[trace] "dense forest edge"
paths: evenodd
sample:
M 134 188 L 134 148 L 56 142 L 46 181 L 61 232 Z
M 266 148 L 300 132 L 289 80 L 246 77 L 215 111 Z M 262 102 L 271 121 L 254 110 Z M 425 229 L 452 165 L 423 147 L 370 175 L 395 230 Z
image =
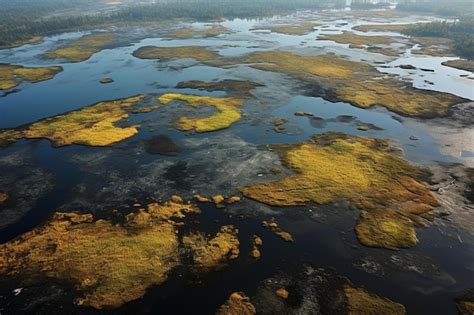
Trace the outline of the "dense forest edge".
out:
M 454 22 L 442 21 L 423 24 L 418 24 L 412 28 L 408 29 L 403 32 L 407 35 L 425 37 L 439 37 L 453 39 L 453 52 L 459 56 L 470 60 L 474 59 L 474 19 L 471 17 L 466 17 Z
M 0 0 L 0 48 L 10 47 L 25 43 L 35 37 L 58 34 L 63 32 L 84 30 L 113 24 L 126 23 L 160 22 L 175 19 L 191 19 L 199 21 L 240 18 L 254 18 L 285 14 L 299 10 L 340 9 L 346 6 L 346 0 L 245 0 L 241 1 L 227 0 L 214 1 L 210 0 L 198 0 L 174 1 L 126 6 L 122 6 L 115 10 L 108 11 L 94 10 L 98 2 L 93 0 L 47 0 L 39 2 L 34 0 L 18 0 L 14 1 Z M 454 40 L 453 51 L 463 58 L 474 59 L 474 21 L 472 12 L 466 11 L 466 0 L 447 1 L 443 0 L 432 1 L 420 3 L 403 2 L 398 5 L 397 10 L 413 12 L 419 14 L 428 14 L 449 17 L 451 22 L 436 22 L 419 25 L 405 31 L 405 35 L 449 38 Z M 367 9 L 363 3 L 352 3 L 353 9 Z M 84 8 L 89 8 L 89 12 L 99 13 L 83 13 Z
M 116 11 L 99 14 L 84 15 L 62 15 L 47 16 L 52 12 L 68 8 L 68 4 L 60 0 L 51 0 L 43 2 L 42 6 L 36 5 L 34 1 L 22 0 L 20 2 L 31 3 L 31 6 L 2 6 L 0 13 L 0 46 L 6 47 L 22 41 L 28 40 L 35 36 L 49 35 L 66 31 L 72 31 L 114 23 L 129 22 L 158 22 L 173 19 L 182 19 L 187 18 L 202 21 L 221 19 L 244 18 L 255 18 L 287 13 L 299 10 L 311 9 L 342 8 L 345 4 L 345 0 L 296 0 L 292 1 L 280 0 L 247 0 L 243 1 L 223 0 L 219 1 L 195 0 L 149 4 L 124 7 Z M 92 5 L 89 0 L 81 0 L 75 4 L 83 6 Z

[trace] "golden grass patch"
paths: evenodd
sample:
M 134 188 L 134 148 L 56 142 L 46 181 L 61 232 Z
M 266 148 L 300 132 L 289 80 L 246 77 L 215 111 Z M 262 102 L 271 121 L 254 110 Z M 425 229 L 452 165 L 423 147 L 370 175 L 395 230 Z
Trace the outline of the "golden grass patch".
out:
M 131 137 L 137 133 L 139 126 L 135 125 L 127 127 L 119 127 L 115 125 L 118 121 L 128 118 L 128 111 L 133 110 L 133 105 L 143 99 L 143 94 L 128 98 L 102 102 L 74 111 L 49 118 L 44 119 L 34 123 L 14 129 L 8 129 L 0 130 L 0 144 L 8 144 L 22 138 L 32 139 L 39 138 L 45 138 L 51 141 L 54 146 L 62 146 L 74 144 L 79 144 L 93 146 L 107 146 Z
M 191 233 L 183 237 L 183 244 L 191 250 L 193 258 L 193 262 L 196 267 L 208 269 L 209 268 L 217 268 L 222 267 L 230 258 L 230 260 L 238 258 L 239 254 L 239 241 L 237 237 L 239 230 L 229 225 L 227 226 L 222 226 L 215 236 L 211 238 L 207 237 L 204 233 L 199 232 L 195 233 Z
M 442 65 L 455 68 L 462 70 L 473 72 L 474 72 L 474 60 L 464 60 L 458 59 L 460 60 L 451 60 L 443 62 Z
M 348 314 L 353 315 L 366 315 L 370 314 L 385 315 L 402 315 L 406 314 L 405 307 L 401 304 L 397 303 L 385 298 L 382 298 L 374 294 L 369 293 L 364 290 L 360 288 L 354 288 L 347 285 L 344 288 L 344 292 L 347 299 L 348 305 Z
M 367 46 L 374 45 L 389 45 L 394 42 L 393 39 L 387 36 L 365 36 L 356 34 L 345 30 L 342 34 L 325 34 L 318 37 L 319 40 L 328 40 L 333 41 L 337 43 L 344 44 L 350 44 L 350 48 L 363 48 Z
M 23 273 L 44 275 L 48 277 L 73 283 L 80 295 L 74 303 L 93 307 L 98 309 L 118 307 L 125 303 L 143 296 L 147 288 L 165 282 L 169 271 L 180 263 L 178 252 L 178 241 L 174 224 L 167 220 L 157 220 L 149 215 L 138 224 L 117 225 L 105 220 L 95 220 L 91 214 L 58 213 L 45 225 L 22 235 L 16 239 L 0 245 L 0 274 L 17 275 Z
M 202 38 L 210 37 L 214 37 L 223 34 L 229 33 L 230 31 L 229 29 L 220 25 L 212 25 L 214 26 L 203 28 L 183 28 L 169 32 L 167 35 L 173 38 L 181 39 L 185 39 L 197 37 Z
M 54 50 L 48 52 L 43 56 L 49 59 L 57 59 L 55 58 L 65 59 L 71 62 L 79 62 L 84 61 L 88 59 L 94 54 L 111 45 L 115 42 L 115 34 L 107 32 L 102 33 L 96 33 L 82 36 L 82 37 Z
M 327 133 L 314 137 L 310 141 L 288 145 L 273 145 L 272 147 L 280 152 L 284 164 L 295 173 L 275 181 L 250 185 L 239 189 L 247 197 L 266 204 L 276 206 L 289 206 L 304 205 L 310 202 L 325 204 L 347 199 L 351 207 L 368 211 L 362 213 L 356 232 L 364 245 L 392 248 L 413 246 L 417 242 L 412 217 L 429 212 L 440 204 L 426 185 L 420 182 L 421 177 L 426 176 L 425 171 L 394 155 L 386 140 L 351 136 L 339 133 Z M 380 209 L 388 209 L 384 213 Z
M 163 104 L 168 104 L 174 101 L 181 101 L 186 103 L 191 106 L 198 108 L 203 106 L 212 107 L 216 109 L 215 113 L 209 116 L 196 118 L 182 117 L 180 119 L 177 126 L 178 129 L 184 131 L 209 132 L 227 128 L 234 123 L 240 120 L 241 116 L 239 107 L 243 104 L 242 100 L 237 98 L 229 97 L 218 98 L 214 97 L 192 95 L 176 93 L 168 93 L 160 96 L 159 101 Z
M 33 83 L 52 79 L 56 74 L 62 71 L 62 67 L 55 66 L 47 67 L 26 67 L 15 65 L 4 64 L 0 64 L 0 90 L 5 90 L 10 89 L 15 87 L 24 81 L 28 81 Z
M 133 52 L 134 56 L 141 59 L 154 59 L 167 60 L 176 59 L 191 58 L 201 62 L 211 62 L 219 58 L 218 54 L 205 48 L 201 46 L 192 46 L 170 47 L 166 47 L 146 46 L 140 48 Z
M 290 35 L 299 35 L 299 36 L 308 34 L 314 31 L 314 28 L 320 25 L 321 24 L 308 22 L 309 23 L 304 23 L 293 25 L 289 25 L 273 26 L 269 28 L 272 32 L 280 33 Z

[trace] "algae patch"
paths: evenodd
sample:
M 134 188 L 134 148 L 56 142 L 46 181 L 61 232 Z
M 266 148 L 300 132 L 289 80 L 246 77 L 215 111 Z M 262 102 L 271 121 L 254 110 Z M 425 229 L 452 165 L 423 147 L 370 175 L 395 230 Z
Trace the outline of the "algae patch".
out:
M 32 139 L 41 138 L 45 138 L 51 141 L 54 146 L 62 146 L 74 144 L 79 144 L 93 146 L 107 146 L 131 137 L 137 133 L 139 126 L 135 125 L 127 127 L 121 127 L 114 125 L 118 122 L 128 117 L 128 112 L 134 110 L 133 105 L 142 100 L 145 95 L 140 95 L 128 98 L 102 102 L 74 111 L 49 118 L 44 119 L 37 122 L 14 129 L 8 129 L 0 130 L 0 144 L 8 144 L 16 141 L 22 138 Z
M 17 86 L 24 81 L 27 81 L 33 83 L 52 79 L 55 75 L 63 70 L 62 67 L 55 66 L 47 67 L 25 67 L 17 65 L 0 64 L 0 90 L 7 90 L 13 88 Z
M 94 54 L 110 46 L 115 43 L 115 34 L 107 32 L 102 33 L 96 33 L 82 36 L 78 39 L 71 42 L 63 46 L 48 52 L 44 56 L 45 58 L 50 59 L 64 59 L 71 62 L 79 62 L 84 61 L 88 59 Z
M 241 115 L 239 107 L 243 105 L 243 101 L 237 98 L 231 97 L 218 98 L 214 97 L 202 96 L 174 93 L 160 95 L 159 100 L 162 104 L 168 104 L 174 101 L 179 101 L 184 102 L 193 107 L 214 107 L 217 111 L 209 116 L 196 118 L 184 117 L 180 117 L 177 127 L 179 130 L 186 131 L 195 131 L 199 133 L 205 132 L 209 132 L 227 128 L 234 123 L 241 119 Z

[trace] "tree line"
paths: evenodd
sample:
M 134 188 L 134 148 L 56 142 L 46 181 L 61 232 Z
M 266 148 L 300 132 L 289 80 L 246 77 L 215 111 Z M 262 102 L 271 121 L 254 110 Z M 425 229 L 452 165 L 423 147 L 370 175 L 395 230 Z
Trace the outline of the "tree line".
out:
M 100 25 L 121 22 L 141 22 L 156 21 L 179 18 L 189 18 L 197 20 L 208 20 L 224 18 L 253 18 L 285 13 L 297 10 L 329 8 L 340 8 L 345 6 L 345 0 L 245 0 L 241 1 L 227 0 L 198 0 L 176 1 L 126 7 L 110 13 L 91 15 L 74 15 L 46 17 L 59 8 L 64 9 L 68 7 L 68 2 L 64 0 L 47 0 L 43 1 L 27 0 L 18 0 L 24 5 L 6 6 L 0 10 L 0 46 L 7 46 L 19 41 L 26 40 L 34 36 L 43 36 L 68 31 L 80 30 L 84 28 L 96 27 Z M 92 4 L 90 0 L 79 0 L 79 4 L 84 5 Z M 77 6 L 77 0 L 70 2 L 69 7 L 73 3 Z M 0 6 L 5 2 L 9 0 L 2 0 Z M 32 3 L 31 7 L 27 3 Z
M 435 37 L 451 38 L 454 42 L 453 49 L 456 54 L 460 56 L 471 60 L 474 59 L 474 20 L 472 17 L 462 18 L 454 22 L 442 21 L 423 24 L 419 24 L 403 32 L 406 34 L 412 36 Z

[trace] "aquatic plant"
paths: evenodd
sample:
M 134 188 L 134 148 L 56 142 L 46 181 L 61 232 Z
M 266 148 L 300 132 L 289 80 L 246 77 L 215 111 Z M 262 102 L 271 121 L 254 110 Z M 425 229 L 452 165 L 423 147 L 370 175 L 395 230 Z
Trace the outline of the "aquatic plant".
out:
M 350 44 L 350 48 L 363 48 L 369 45 L 389 45 L 395 41 L 389 36 L 365 36 L 356 34 L 348 31 L 345 31 L 340 34 L 323 34 L 318 37 L 319 40 L 328 40 L 333 41 L 337 43 L 344 44 Z
M 359 240 L 363 245 L 371 247 L 381 247 L 391 249 L 406 248 L 414 246 L 418 241 L 416 234 L 414 222 L 405 214 L 396 211 L 388 210 L 373 210 L 371 211 L 362 211 L 355 228 L 356 234 Z
M 241 80 L 224 79 L 224 80 L 208 82 L 198 80 L 184 81 L 177 84 L 176 88 L 184 88 L 205 90 L 210 92 L 215 91 L 224 91 L 233 96 L 238 97 L 246 98 L 251 96 L 250 91 L 255 88 L 261 86 L 261 85 L 252 81 L 246 80 L 245 81 Z
M 108 146 L 133 136 L 138 132 L 139 125 L 134 125 L 127 127 L 121 127 L 114 125 L 119 121 L 128 118 L 128 111 L 132 110 L 133 105 L 143 99 L 145 95 L 139 95 L 128 98 L 101 102 L 78 110 L 44 119 L 37 122 L 20 127 L 16 129 L 8 129 L 0 130 L 0 144 L 8 144 L 16 141 L 22 138 L 32 139 L 41 138 L 45 138 L 51 141 L 54 146 L 62 146 L 74 144 L 79 144 L 93 146 Z
M 375 82 L 371 80 L 355 81 L 335 89 L 334 94 L 336 98 L 362 108 L 369 108 L 376 105 L 381 105 L 396 113 L 407 116 L 425 118 L 431 118 L 448 115 L 450 106 L 463 101 L 464 100 L 451 94 L 409 88 L 403 83 L 394 79 L 390 80 L 379 81 Z
M 184 236 L 182 241 L 184 245 L 191 249 L 194 264 L 198 267 L 207 269 L 210 268 L 218 268 L 223 266 L 230 258 L 230 260 L 238 258 L 239 254 L 239 241 L 237 237 L 239 230 L 230 225 L 220 227 L 222 228 L 220 229 L 213 238 L 209 238 L 203 233 L 192 233 Z
M 230 295 L 228 300 L 217 310 L 216 315 L 252 315 L 256 314 L 256 309 L 251 303 L 249 298 L 242 292 L 235 292 Z
M 301 55 L 284 51 L 254 52 L 243 59 L 253 67 L 261 70 L 281 72 L 286 73 L 296 78 L 322 87 L 324 91 L 322 96 L 328 99 L 348 102 L 358 107 L 367 108 L 378 105 L 383 106 L 394 112 L 407 116 L 429 118 L 447 116 L 451 106 L 468 100 L 446 93 L 417 89 L 399 80 L 384 77 L 374 68 L 368 64 L 346 60 L 333 54 L 319 55 L 315 56 Z
M 58 59 L 56 58 L 65 59 L 71 62 L 79 62 L 84 61 L 88 59 L 94 54 L 100 51 L 105 48 L 110 46 L 114 43 L 116 39 L 114 34 L 109 32 L 102 32 L 100 33 L 95 33 L 83 36 L 65 45 L 48 52 L 44 56 L 45 58 L 52 59 Z
M 75 302 L 80 305 L 87 305 L 98 309 L 107 308 L 115 308 L 129 301 L 139 298 L 144 295 L 147 288 L 165 281 L 170 270 L 179 264 L 178 243 L 174 224 L 171 220 L 174 216 L 186 211 L 194 211 L 194 206 L 169 202 L 162 206 L 153 206 L 153 212 L 143 210 L 127 216 L 127 224 L 118 225 L 106 220 L 97 220 L 90 214 L 56 213 L 48 223 L 0 246 L 0 273 L 11 275 L 27 274 L 36 275 L 44 275 L 48 277 L 69 282 L 75 285 L 76 289 L 81 295 Z
M 58 66 L 44 67 L 25 67 L 17 65 L 0 64 L 0 90 L 7 90 L 13 88 L 17 86 L 24 81 L 28 81 L 34 83 L 38 82 L 52 79 L 55 75 L 63 70 L 63 68 Z
M 317 23 L 307 22 L 306 23 L 302 23 L 298 24 L 274 26 L 270 27 L 271 32 L 273 32 L 290 35 L 299 35 L 299 36 L 308 34 L 314 31 L 314 28 L 321 25 Z
M 381 298 L 376 295 L 369 293 L 364 290 L 360 288 L 354 288 L 347 285 L 344 288 L 344 292 L 347 299 L 348 305 L 348 314 L 354 315 L 359 314 L 367 314 L 390 315 L 402 315 L 406 313 L 405 307 L 402 305 L 385 298 Z
M 312 78 L 312 76 L 317 76 L 326 80 L 348 80 L 354 77 L 353 73 L 371 71 L 371 67 L 363 63 L 349 61 L 331 54 L 313 56 L 305 55 L 300 55 L 286 51 L 269 51 L 265 52 L 258 52 L 252 53 L 245 57 L 245 62 L 252 63 L 252 67 L 263 70 L 282 72 L 290 74 L 300 79 L 307 80 Z
M 170 47 L 166 47 L 146 46 L 140 48 L 133 52 L 133 56 L 142 59 L 155 59 L 166 60 L 187 58 L 191 58 L 201 62 L 210 62 L 215 60 L 219 58 L 218 54 L 209 50 L 204 47 L 200 46 L 192 46 Z
M 390 247 L 406 247 L 403 245 L 416 243 L 416 236 L 411 238 L 411 243 L 406 242 L 403 233 L 412 231 L 413 225 L 408 215 L 419 215 L 430 211 L 439 204 L 426 185 L 419 181 L 427 174 L 424 170 L 407 162 L 393 153 L 386 140 L 351 136 L 339 133 L 326 133 L 313 137 L 310 141 L 288 145 L 273 145 L 272 148 L 279 151 L 286 166 L 294 170 L 295 173 L 275 181 L 247 186 L 240 189 L 245 196 L 273 206 L 286 206 L 303 205 L 309 202 L 324 204 L 335 202 L 341 199 L 349 200 L 351 207 L 369 211 L 369 215 L 363 213 L 360 226 L 358 235 L 365 236 L 360 238 L 368 239 L 370 237 L 379 239 L 377 246 Z M 399 239 L 403 246 L 391 245 L 382 237 Z M 371 212 L 389 208 L 392 212 L 383 217 Z M 397 216 L 394 211 L 399 211 L 406 214 L 407 216 Z M 391 225 L 395 220 L 398 225 Z M 271 223 L 263 224 L 271 227 Z M 387 220 L 376 220 L 378 218 Z
M 443 62 L 442 61 L 442 65 L 451 67 L 456 68 L 462 70 L 469 71 L 474 73 L 474 61 L 472 60 L 464 60 L 458 59 L 460 60 L 451 60 Z
M 366 32 L 401 32 L 411 28 L 417 24 L 392 24 L 386 23 L 388 24 L 373 24 L 359 25 L 352 28 L 355 30 Z
M 241 99 L 230 97 L 217 98 L 217 97 L 200 96 L 187 94 L 171 93 L 160 95 L 159 100 L 162 104 L 168 104 L 174 101 L 182 101 L 193 107 L 213 107 L 218 111 L 208 116 L 196 118 L 182 117 L 179 120 L 177 127 L 180 130 L 184 131 L 209 132 L 227 128 L 241 118 L 240 110 L 239 107 L 244 103 Z
M 8 194 L 4 192 L 0 192 L 0 207 L 4 205 L 8 199 L 9 198 Z
M 212 25 L 214 26 L 203 28 L 183 28 L 172 31 L 166 35 L 173 38 L 182 39 L 194 38 L 197 37 L 202 38 L 213 37 L 224 34 L 230 33 L 230 29 L 227 28 L 220 25 Z

